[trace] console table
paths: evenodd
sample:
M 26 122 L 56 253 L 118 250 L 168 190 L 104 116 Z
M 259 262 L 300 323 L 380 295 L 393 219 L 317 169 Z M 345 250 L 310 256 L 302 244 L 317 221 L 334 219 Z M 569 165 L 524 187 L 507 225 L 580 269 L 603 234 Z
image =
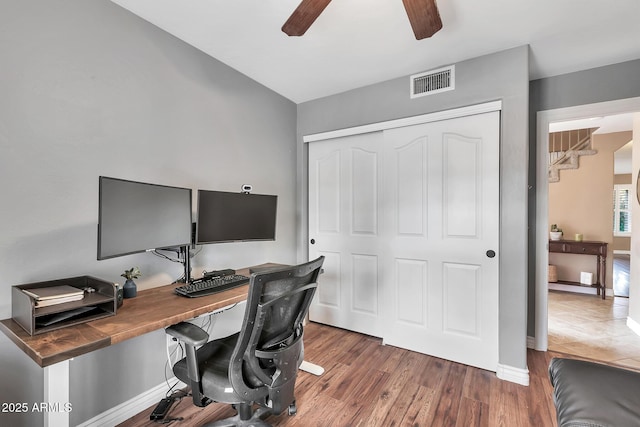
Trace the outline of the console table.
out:
M 605 299 L 606 293 L 606 270 L 607 242 L 594 241 L 549 240 L 549 252 L 558 253 L 563 253 L 589 255 L 596 256 L 597 267 L 596 282 L 592 287 L 596 287 L 598 296 L 602 292 L 602 299 Z M 581 286 L 580 282 L 563 281 L 561 283 Z

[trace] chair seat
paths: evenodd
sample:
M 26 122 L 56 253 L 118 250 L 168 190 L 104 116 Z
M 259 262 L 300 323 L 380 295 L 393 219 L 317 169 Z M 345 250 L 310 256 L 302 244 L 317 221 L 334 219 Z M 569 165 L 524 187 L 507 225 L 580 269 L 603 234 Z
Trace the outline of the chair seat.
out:
M 296 413 L 294 388 L 298 369 L 303 357 L 303 323 L 317 287 L 316 282 L 324 260 L 323 256 L 306 263 L 251 275 L 243 323 L 239 333 L 220 339 L 208 342 L 209 334 L 194 324 L 182 322 L 167 328 L 167 333 L 184 343 L 186 357 L 175 364 L 173 369 L 176 377 L 190 386 L 193 403 L 201 408 L 213 401 L 234 405 L 238 412 L 234 417 L 216 422 L 214 426 L 257 427 L 270 425 L 262 420 L 270 415 L 278 415 L 287 410 L 290 416 Z
M 202 379 L 202 388 L 206 396 L 215 401 L 224 403 L 235 404 L 243 402 L 243 399 L 235 393 L 230 381 L 228 372 L 231 358 L 239 336 L 239 332 L 228 337 L 208 342 L 196 351 L 199 369 Z M 173 371 L 177 378 L 189 385 L 186 357 L 174 364 Z

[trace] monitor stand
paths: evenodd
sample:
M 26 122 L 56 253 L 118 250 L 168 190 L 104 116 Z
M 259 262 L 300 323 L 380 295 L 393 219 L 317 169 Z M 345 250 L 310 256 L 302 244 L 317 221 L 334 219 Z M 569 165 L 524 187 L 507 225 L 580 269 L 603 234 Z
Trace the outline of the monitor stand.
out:
M 190 251 L 190 245 L 180 246 L 180 257 L 182 261 L 184 271 L 183 275 L 183 279 L 184 283 L 191 283 L 191 274 Z

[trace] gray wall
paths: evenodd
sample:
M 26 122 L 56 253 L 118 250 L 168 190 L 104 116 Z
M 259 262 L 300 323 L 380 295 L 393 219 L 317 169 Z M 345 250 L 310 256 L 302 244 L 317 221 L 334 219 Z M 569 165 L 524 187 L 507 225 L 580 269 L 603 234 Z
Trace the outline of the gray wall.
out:
M 528 269 L 529 273 L 528 300 L 528 336 L 535 336 L 535 263 L 536 257 L 535 236 L 537 232 L 536 225 L 536 178 L 537 112 L 543 111 L 636 97 L 640 96 L 640 60 L 626 62 L 543 79 L 530 81 L 529 132 L 529 181 L 531 185 L 529 195 L 529 255 Z
M 304 213 L 300 222 L 299 259 L 305 259 L 307 252 L 307 225 L 306 221 L 307 191 L 307 151 L 301 139 L 304 135 L 417 115 L 496 100 L 502 100 L 500 161 L 501 165 L 500 214 L 500 306 L 499 360 L 501 364 L 522 369 L 526 369 L 527 213 L 527 174 L 526 170 L 528 150 L 527 144 L 528 72 L 528 47 L 525 46 L 467 61 L 456 64 L 456 90 L 411 100 L 409 96 L 409 77 L 404 77 L 298 105 L 298 179 L 301 184 L 298 191 Z
M 145 253 L 102 261 L 96 261 L 96 235 L 99 175 L 193 188 L 239 191 L 242 184 L 253 184 L 254 192 L 280 195 L 276 242 L 207 245 L 194 259 L 194 270 L 245 266 L 269 261 L 295 263 L 296 181 L 296 105 L 106 0 L 1 0 L 0 5 L 0 209 L 0 318 L 11 317 L 11 285 L 88 274 L 121 283 L 120 272 L 138 265 L 144 274 L 138 281 L 139 290 L 171 282 L 181 275 L 181 266 Z M 165 339 L 160 331 L 76 359 L 70 363 L 72 426 L 164 382 Z M 0 402 L 42 402 L 42 370 L 0 333 Z M 42 424 L 41 416 L 0 414 L 0 425 L 34 426 Z

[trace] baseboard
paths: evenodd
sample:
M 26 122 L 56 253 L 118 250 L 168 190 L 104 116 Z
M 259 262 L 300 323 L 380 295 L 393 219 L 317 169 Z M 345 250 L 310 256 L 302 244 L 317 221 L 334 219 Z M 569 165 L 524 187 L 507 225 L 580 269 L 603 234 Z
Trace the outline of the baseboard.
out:
M 614 255 L 619 255 L 617 254 L 624 255 L 631 255 L 631 251 L 629 250 L 615 250 L 613 251 Z
M 515 368 L 515 367 L 499 364 L 498 365 L 496 373 L 497 377 L 503 380 L 515 383 L 526 386 L 529 386 L 529 373 L 528 369 Z
M 529 336 L 527 336 L 527 348 L 535 349 L 535 337 Z
M 569 292 L 586 294 L 597 295 L 597 288 L 589 286 L 579 286 L 560 283 L 553 282 L 549 282 L 548 287 L 549 290 L 553 290 Z M 606 296 L 612 297 L 614 296 L 612 288 L 606 288 Z
M 548 286 L 548 290 L 553 290 L 569 292 L 596 295 L 597 293 L 597 289 L 593 287 L 589 286 L 579 286 L 560 283 L 550 282 Z
M 166 381 L 157 386 L 138 395 L 121 404 L 102 413 L 78 425 L 78 427 L 111 427 L 121 423 L 158 403 L 162 398 L 166 397 L 166 393 L 168 389 Z M 174 377 L 168 380 L 171 385 L 178 380 Z M 176 387 L 181 388 L 186 387 L 185 383 Z
M 627 317 L 627 321 L 626 323 L 629 328 L 635 333 L 640 336 L 640 323 L 636 322 L 636 321 L 629 317 Z
M 544 347 L 541 343 L 540 344 L 536 338 L 537 337 L 527 336 L 527 341 L 526 341 L 528 349 L 532 349 L 536 351 L 543 351 L 543 352 L 548 350 L 545 343 Z

